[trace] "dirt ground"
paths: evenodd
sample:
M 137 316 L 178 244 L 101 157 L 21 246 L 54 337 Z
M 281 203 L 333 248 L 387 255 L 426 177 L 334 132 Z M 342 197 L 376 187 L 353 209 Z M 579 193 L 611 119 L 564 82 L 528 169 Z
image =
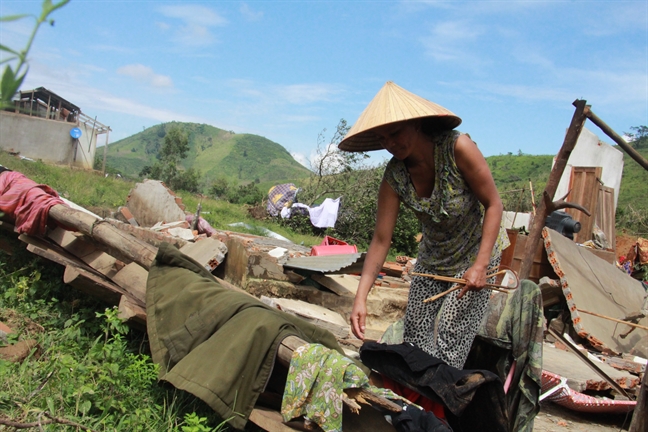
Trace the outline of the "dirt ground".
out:
M 541 410 L 535 418 L 533 432 L 562 431 L 605 432 L 623 431 L 628 430 L 631 422 L 631 414 L 624 414 L 620 415 L 581 413 L 573 411 L 549 402 L 541 403 Z
M 618 261 L 620 256 L 627 256 L 631 246 L 635 244 L 637 240 L 637 236 L 632 236 L 620 234 L 616 236 L 616 256 Z

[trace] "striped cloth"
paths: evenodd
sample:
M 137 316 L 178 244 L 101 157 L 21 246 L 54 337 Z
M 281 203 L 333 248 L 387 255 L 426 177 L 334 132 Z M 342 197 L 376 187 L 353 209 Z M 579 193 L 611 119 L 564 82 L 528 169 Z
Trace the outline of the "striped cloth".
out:
M 49 209 L 56 204 L 65 204 L 59 197 L 58 193 L 47 185 L 37 184 L 19 172 L 11 171 L 2 171 L 0 175 L 0 213 L 3 213 L 13 221 L 17 232 L 32 235 L 44 235 L 47 226 Z

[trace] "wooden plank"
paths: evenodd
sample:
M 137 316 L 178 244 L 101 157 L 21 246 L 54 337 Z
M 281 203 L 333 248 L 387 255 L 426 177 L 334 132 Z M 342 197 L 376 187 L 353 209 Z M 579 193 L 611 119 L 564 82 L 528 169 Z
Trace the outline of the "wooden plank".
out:
M 287 313 L 298 316 L 303 319 L 329 331 L 339 339 L 347 338 L 350 334 L 350 326 L 339 313 L 330 310 L 318 305 L 307 303 L 302 301 L 282 298 L 269 298 L 262 295 L 261 301 L 268 305 L 279 309 Z
M 146 311 L 144 307 L 140 305 L 133 301 L 133 299 L 125 295 L 120 298 L 118 309 L 119 311 L 119 318 L 123 319 L 128 323 L 137 325 L 146 329 Z
M 599 193 L 600 180 L 602 173 L 602 167 L 573 167 L 570 182 L 570 192 L 567 201 L 571 203 L 579 204 L 588 210 L 592 214 L 589 216 L 576 209 L 569 208 L 565 210 L 573 219 L 581 224 L 581 228 L 580 232 L 574 234 L 574 242 L 581 243 L 591 240 L 596 213 Z
M 47 234 L 49 238 L 64 249 L 84 262 L 102 274 L 110 278 L 118 272 L 117 260 L 116 258 L 98 249 L 90 242 L 84 239 L 83 235 L 74 233 L 58 227 Z
M 21 234 L 19 237 L 20 240 L 27 244 L 27 250 L 62 266 L 72 265 L 81 266 L 79 267 L 85 266 L 92 271 L 94 270 L 77 257 L 71 254 L 64 249 L 42 238 L 29 236 L 25 234 Z
M 78 290 L 101 300 L 111 305 L 118 305 L 124 291 L 121 287 L 101 277 L 94 273 L 80 267 L 73 265 L 67 265 L 64 272 L 63 281 L 67 284 Z
M 532 259 L 532 265 L 527 278 L 538 284 L 541 278 L 546 276 L 552 279 L 558 279 L 558 278 L 549 262 L 546 251 L 543 244 L 539 244 Z M 526 247 L 529 237 L 524 235 L 518 235 L 516 239 L 515 249 L 513 252 L 513 257 L 511 267 L 512 270 L 519 274 L 520 273 L 526 251 Z
M 295 429 L 285 424 L 281 415 L 279 412 L 265 408 L 257 407 L 252 410 L 248 420 L 250 421 L 264 430 L 268 432 L 291 432 L 305 429 Z
M 648 373 L 644 373 L 641 387 L 638 396 L 631 424 L 629 428 L 629 432 L 644 432 L 648 431 Z
M 120 286 L 136 300 L 139 304 L 144 305 L 146 304 L 146 285 L 148 277 L 148 271 L 136 263 L 130 263 L 110 278 Z
M 615 209 L 614 202 L 615 198 L 614 193 L 614 188 L 602 185 L 599 185 L 598 202 L 596 209 L 596 214 L 595 223 L 605 234 L 608 244 L 608 248 L 613 250 L 616 244 L 615 213 Z

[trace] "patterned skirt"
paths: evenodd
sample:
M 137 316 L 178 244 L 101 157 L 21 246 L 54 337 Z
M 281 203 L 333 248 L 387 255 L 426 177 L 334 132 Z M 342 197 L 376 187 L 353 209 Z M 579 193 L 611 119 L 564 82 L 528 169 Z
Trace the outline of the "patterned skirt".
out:
M 490 295 L 490 290 L 485 288 L 479 291 L 469 291 L 460 299 L 456 299 L 461 290 L 454 291 L 432 302 L 423 303 L 424 300 L 451 288 L 453 284 L 415 275 L 412 279 L 404 323 L 404 342 L 412 343 L 426 352 L 442 360 L 451 366 L 462 369 L 485 313 Z M 501 261 L 501 255 L 497 254 L 492 257 L 487 270 L 489 272 L 497 268 Z M 433 271 L 417 263 L 414 272 L 434 274 Z M 454 276 L 461 279 L 468 267 Z M 494 277 L 486 282 L 493 283 Z

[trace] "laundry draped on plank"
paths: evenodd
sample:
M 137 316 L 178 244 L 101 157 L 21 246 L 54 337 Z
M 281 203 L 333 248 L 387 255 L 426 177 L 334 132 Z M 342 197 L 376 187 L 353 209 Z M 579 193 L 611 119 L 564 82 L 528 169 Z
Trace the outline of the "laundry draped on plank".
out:
M 17 232 L 32 235 L 44 235 L 48 222 L 49 211 L 52 206 L 64 203 L 55 190 L 46 185 L 38 184 L 21 173 L 13 171 L 1 171 L 0 176 L 0 212 L 8 216 L 14 223 Z
M 357 388 L 363 388 L 381 397 L 393 400 L 405 409 L 409 408 L 411 413 L 423 410 L 419 406 L 410 402 L 405 398 L 386 388 L 379 388 L 371 385 L 365 371 L 356 365 L 354 361 L 320 344 L 308 344 L 300 347 L 295 350 L 292 357 L 283 396 L 281 413 L 285 422 L 302 416 L 318 425 L 326 432 L 342 432 L 343 394 L 344 389 Z M 392 417 L 396 419 L 400 416 L 392 413 Z
M 326 432 L 337 432 L 342 430 L 343 390 L 347 388 L 357 388 L 368 387 L 369 383 L 366 374 L 348 358 L 319 344 L 300 346 L 295 350 L 291 361 L 283 397 L 281 411 L 284 421 L 303 416 L 316 423 Z
M 198 263 L 167 243 L 163 243 L 150 270 L 147 285 L 147 326 L 153 361 L 160 366 L 159 378 L 202 399 L 234 428 L 243 429 L 260 393 L 264 390 L 273 368 L 278 346 L 285 337 L 293 335 L 312 343 L 318 343 L 343 353 L 333 334 L 299 318 L 270 307 L 250 295 L 221 286 L 210 273 Z

